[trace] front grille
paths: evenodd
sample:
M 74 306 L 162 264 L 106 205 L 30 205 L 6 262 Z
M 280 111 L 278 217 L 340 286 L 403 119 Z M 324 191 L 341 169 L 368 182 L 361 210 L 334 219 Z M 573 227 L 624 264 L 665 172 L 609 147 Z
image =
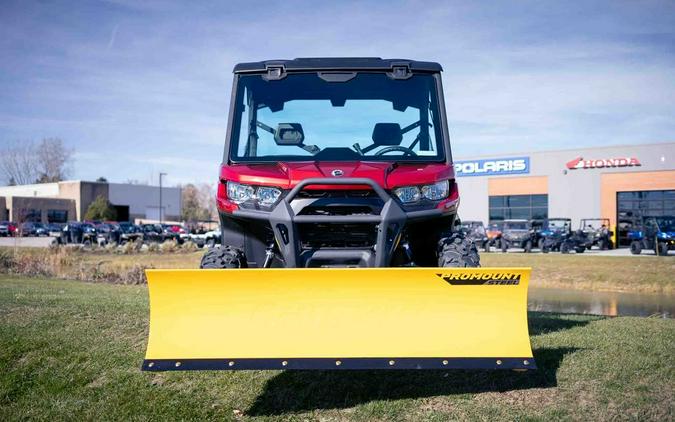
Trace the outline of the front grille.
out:
M 374 246 L 377 240 L 377 225 L 368 223 L 342 224 L 303 224 L 298 224 L 299 237 L 303 249 L 334 248 L 366 248 Z
M 373 211 L 371 207 L 367 206 L 344 205 L 334 205 L 330 206 L 306 206 L 298 215 L 315 215 L 336 216 L 359 215 L 372 215 Z
M 305 189 L 298 193 L 297 198 L 379 198 L 377 194 L 372 190 L 338 190 L 334 189 L 330 190 L 315 190 Z

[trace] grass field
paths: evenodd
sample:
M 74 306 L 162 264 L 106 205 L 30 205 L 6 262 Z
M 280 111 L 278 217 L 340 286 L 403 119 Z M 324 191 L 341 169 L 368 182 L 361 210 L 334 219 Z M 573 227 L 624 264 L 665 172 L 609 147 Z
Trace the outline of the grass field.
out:
M 144 353 L 148 311 L 146 287 L 27 278 L 0 274 L 0 420 L 117 420 L 121 419 L 162 420 L 246 419 L 252 417 L 273 419 L 406 420 L 551 420 L 673 420 L 675 375 L 675 320 L 644 318 L 610 318 L 549 314 L 530 314 L 530 329 L 534 351 L 540 370 L 526 373 L 477 371 L 385 372 L 263 372 L 141 373 L 139 368 Z
M 573 254 L 565 255 L 560 254 L 490 253 L 481 255 L 481 264 L 486 267 L 515 266 L 532 267 L 532 287 L 550 287 L 591 290 L 649 292 L 675 294 L 675 257 L 648 257 L 582 256 Z
M 533 267 L 531 286 L 592 290 L 616 291 L 675 294 L 675 257 L 644 257 L 640 258 L 628 257 L 563 255 L 559 254 L 483 253 L 481 257 L 482 267 Z M 75 252 L 66 255 L 64 259 L 50 260 L 50 266 L 56 260 L 58 268 L 53 272 L 52 277 L 82 279 L 82 274 L 87 280 L 87 274 L 95 271 L 117 273 L 123 273 L 139 265 L 157 268 L 198 268 L 203 251 L 175 253 L 144 253 L 125 255 L 93 252 Z M 23 249 L 17 252 L 21 255 L 40 257 L 53 252 L 47 252 L 43 249 Z M 15 253 L 10 249 L 4 249 L 4 253 Z

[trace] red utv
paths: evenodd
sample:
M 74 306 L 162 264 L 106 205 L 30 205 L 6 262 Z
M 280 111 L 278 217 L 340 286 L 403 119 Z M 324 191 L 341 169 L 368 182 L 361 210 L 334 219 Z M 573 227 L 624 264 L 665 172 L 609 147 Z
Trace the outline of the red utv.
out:
M 202 259 L 201 268 L 280 267 L 375 267 L 408 266 L 479 267 L 479 258 L 475 244 L 453 229 L 459 198 L 452 161 L 439 64 L 408 60 L 369 58 L 309 58 L 245 63 L 235 66 L 228 129 L 217 192 L 217 200 L 222 232 L 222 246 L 209 249 Z

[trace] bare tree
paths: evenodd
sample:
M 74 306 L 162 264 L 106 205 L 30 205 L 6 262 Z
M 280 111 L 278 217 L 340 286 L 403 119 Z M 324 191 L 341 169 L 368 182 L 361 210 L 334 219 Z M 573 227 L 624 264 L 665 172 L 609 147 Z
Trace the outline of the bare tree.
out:
M 199 186 L 200 200 L 201 205 L 206 212 L 210 220 L 216 220 L 218 215 L 217 210 L 215 197 L 216 197 L 215 191 L 212 185 L 204 183 Z
M 71 170 L 73 150 L 66 147 L 61 139 L 57 138 L 45 138 L 37 147 L 37 154 L 39 178 L 38 182 L 56 182 L 64 180 L 70 175 Z
M 71 169 L 73 150 L 66 148 L 62 140 L 55 138 L 47 138 L 37 144 L 32 141 L 19 141 L 7 143 L 0 151 L 0 174 L 6 184 L 15 185 L 61 181 L 68 177 Z
M 200 192 L 194 184 L 187 184 L 181 188 L 182 198 L 181 202 L 182 204 L 182 219 L 190 223 L 195 223 L 207 219 L 208 217 L 207 211 L 203 208 L 200 196 Z
M 30 184 L 35 182 L 38 177 L 38 169 L 37 158 L 35 152 L 35 144 L 31 141 L 18 141 L 7 143 L 0 151 L 0 171 L 6 184 Z

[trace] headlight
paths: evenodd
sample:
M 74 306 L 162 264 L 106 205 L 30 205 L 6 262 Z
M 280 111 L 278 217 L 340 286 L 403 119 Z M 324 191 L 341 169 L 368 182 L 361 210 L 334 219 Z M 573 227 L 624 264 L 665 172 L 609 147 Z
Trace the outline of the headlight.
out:
M 422 196 L 427 199 L 432 200 L 440 200 L 446 198 L 448 195 L 449 188 L 449 184 L 447 180 L 443 180 L 445 181 L 438 182 L 431 185 L 427 185 L 422 187 Z
M 227 195 L 229 199 L 236 203 L 241 203 L 250 200 L 254 199 L 255 195 L 255 189 L 251 186 L 241 184 L 229 181 L 227 183 Z
M 409 203 L 416 202 L 423 198 L 434 201 L 445 199 L 449 193 L 449 180 L 445 180 L 428 185 L 424 185 L 420 187 L 416 186 L 407 186 L 394 189 L 394 193 L 402 203 Z
M 249 201 L 256 201 L 260 205 L 269 207 L 275 204 L 281 196 L 281 190 L 273 187 L 262 186 L 256 187 L 229 181 L 227 183 L 227 197 L 233 202 L 239 204 Z
M 270 206 L 275 204 L 281 195 L 281 190 L 271 187 L 258 187 L 255 195 L 260 205 L 266 206 Z
M 420 199 L 420 191 L 418 187 L 414 186 L 409 186 L 407 187 L 403 187 L 395 189 L 394 192 L 401 202 L 406 203 L 415 202 Z

